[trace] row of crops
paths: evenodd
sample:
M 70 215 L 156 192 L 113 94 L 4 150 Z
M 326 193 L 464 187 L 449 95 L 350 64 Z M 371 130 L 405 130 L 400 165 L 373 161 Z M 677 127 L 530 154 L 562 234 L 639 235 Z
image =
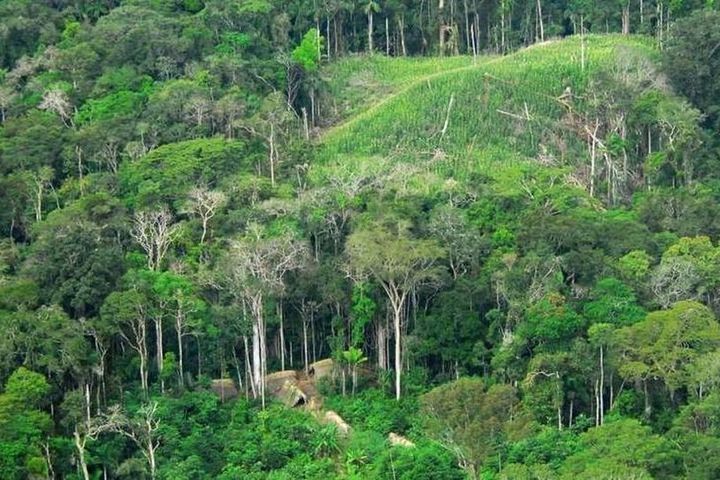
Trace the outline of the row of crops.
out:
M 503 58 L 485 59 L 475 64 L 458 67 L 413 83 L 372 110 L 372 115 L 361 115 L 325 135 L 320 157 L 321 162 L 331 162 L 349 155 L 384 156 L 413 164 L 424 163 L 438 173 L 459 178 L 465 177 L 469 172 L 495 165 L 540 158 L 549 164 L 566 165 L 577 161 L 577 156 L 587 155 L 584 140 L 563 121 L 571 113 L 582 112 L 586 102 L 586 90 L 590 78 L 599 68 L 612 63 L 620 48 L 633 48 L 649 52 L 652 48 L 639 40 L 616 36 L 588 36 L 584 42 L 576 38 L 539 45 Z M 405 76 L 397 72 L 407 65 L 385 59 L 375 63 L 379 71 L 386 70 L 385 78 L 412 78 L 418 70 Z M 447 59 L 435 59 L 438 65 L 449 67 Z M 422 61 L 422 70 L 429 71 L 428 59 Z
M 440 73 L 468 67 L 474 64 L 472 57 L 462 56 L 440 57 L 389 57 L 382 55 L 362 56 L 341 58 L 331 63 L 322 73 L 325 89 L 320 99 L 324 123 L 337 123 L 361 112 L 384 97 L 394 93 L 420 78 Z

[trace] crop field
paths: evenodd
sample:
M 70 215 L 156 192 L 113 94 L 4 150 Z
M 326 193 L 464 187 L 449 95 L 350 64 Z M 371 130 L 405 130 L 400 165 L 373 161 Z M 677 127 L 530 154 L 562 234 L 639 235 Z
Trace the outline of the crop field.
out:
M 469 67 L 476 63 L 472 57 L 464 56 L 434 57 L 388 57 L 381 55 L 363 56 L 359 55 L 340 59 L 328 65 L 321 74 L 328 87 L 324 100 L 323 111 L 336 123 L 360 113 L 387 95 L 395 93 L 420 78 L 441 73 Z M 490 57 L 480 57 L 486 59 Z
M 537 159 L 552 165 L 572 165 L 576 156 L 585 155 L 585 145 L 575 132 L 569 131 L 563 120 L 570 112 L 582 114 L 589 81 L 599 70 L 611 68 L 622 58 L 639 59 L 655 55 L 648 41 L 618 36 L 587 36 L 583 47 L 580 37 L 547 42 L 504 57 L 480 57 L 474 64 L 472 58 L 421 60 L 375 58 L 371 76 L 396 85 L 395 92 L 379 100 L 371 95 L 364 110 L 327 131 L 321 139 L 321 161 L 333 163 L 347 156 L 378 156 L 416 164 L 426 163 L 439 173 L 459 178 L 481 167 Z M 354 60 L 350 59 L 341 67 L 346 77 L 335 79 L 336 90 L 344 82 L 351 82 Z

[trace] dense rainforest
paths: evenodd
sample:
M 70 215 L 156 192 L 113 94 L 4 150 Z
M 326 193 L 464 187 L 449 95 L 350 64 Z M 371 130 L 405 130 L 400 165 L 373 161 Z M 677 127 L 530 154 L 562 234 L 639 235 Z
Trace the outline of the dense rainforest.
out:
M 395 480 L 718 479 L 720 469 L 720 10 L 710 0 L 0 0 L 0 479 L 390 479 Z

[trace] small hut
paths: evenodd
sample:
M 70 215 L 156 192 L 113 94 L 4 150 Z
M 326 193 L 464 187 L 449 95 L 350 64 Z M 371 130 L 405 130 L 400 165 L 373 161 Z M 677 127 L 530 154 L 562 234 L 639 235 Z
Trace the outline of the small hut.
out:
M 276 397 L 288 407 L 294 407 L 306 405 L 308 401 L 308 395 L 300 388 L 296 382 L 288 380 L 276 395 Z
M 308 400 L 308 395 L 300 386 L 297 372 L 293 370 L 287 370 L 270 374 L 266 376 L 266 392 L 289 407 L 294 407 L 307 404 Z
M 280 371 L 269 374 L 265 377 L 265 387 L 268 394 L 276 396 L 283 388 L 288 381 L 296 384 L 298 380 L 297 372 L 293 370 L 286 370 L 284 371 Z
M 350 433 L 351 428 L 336 412 L 332 411 L 327 411 L 324 416 L 323 419 L 325 423 L 332 424 L 336 426 L 339 435 L 345 437 Z
M 309 367 L 309 372 L 315 381 L 317 381 L 323 378 L 329 377 L 333 374 L 334 366 L 334 361 L 331 359 L 323 359 L 311 364 Z
M 224 378 L 222 379 L 216 379 L 212 380 L 211 386 L 211 390 L 219 396 L 222 402 L 237 397 L 239 393 L 234 381 L 229 378 Z
M 414 443 L 403 436 L 397 434 L 391 431 L 388 436 L 388 440 L 391 446 L 398 446 L 410 448 L 415 447 Z

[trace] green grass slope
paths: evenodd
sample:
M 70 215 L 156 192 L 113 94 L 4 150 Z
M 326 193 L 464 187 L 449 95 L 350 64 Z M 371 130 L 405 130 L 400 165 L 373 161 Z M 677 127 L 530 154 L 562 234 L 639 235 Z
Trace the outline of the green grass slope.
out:
M 460 178 L 481 167 L 538 160 L 561 166 L 570 164 L 586 150 L 583 140 L 565 124 L 569 109 L 581 113 L 586 102 L 588 82 L 599 70 L 613 68 L 620 58 L 641 59 L 651 59 L 656 54 L 647 39 L 617 36 L 587 36 L 583 50 L 580 38 L 572 38 L 539 44 L 504 57 L 482 57 L 474 62 L 472 58 L 411 60 L 374 59 L 372 72 L 392 86 L 389 94 L 380 99 L 374 97 L 355 109 L 356 115 L 327 130 L 320 140 L 320 163 L 346 162 L 349 157 L 391 158 L 396 161 L 430 165 L 435 173 Z M 353 95 L 337 93 L 342 83 L 348 84 L 351 74 L 335 78 L 331 88 L 339 97 L 347 98 Z M 337 69 L 352 73 L 353 58 Z
M 323 104 L 322 111 L 329 121 L 336 124 L 367 110 L 371 106 L 422 78 L 440 73 L 446 73 L 473 65 L 473 58 L 465 56 L 457 56 L 437 58 L 429 57 L 388 57 L 381 55 L 357 55 L 340 59 L 327 65 L 323 70 L 321 76 L 327 88 L 321 100 Z

